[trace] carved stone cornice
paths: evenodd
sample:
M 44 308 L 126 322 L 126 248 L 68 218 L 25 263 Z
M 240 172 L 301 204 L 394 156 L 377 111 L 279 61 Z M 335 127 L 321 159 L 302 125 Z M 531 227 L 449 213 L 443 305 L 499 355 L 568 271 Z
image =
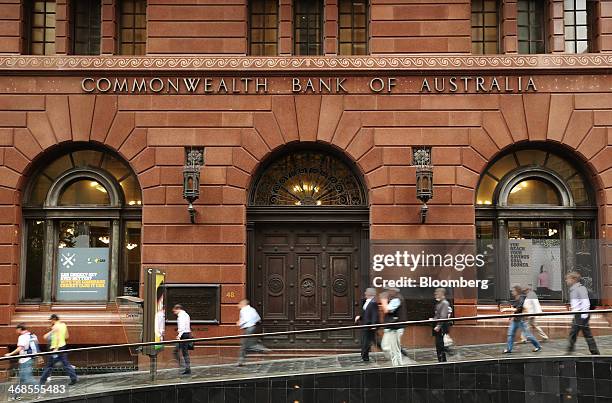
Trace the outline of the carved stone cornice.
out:
M 349 57 L 285 57 L 209 56 L 144 56 L 140 57 L 106 56 L 34 56 L 4 55 L 0 56 L 0 73 L 15 72 L 41 71 L 57 73 L 79 71 L 170 71 L 174 72 L 183 71 L 253 72 L 322 71 L 331 71 L 361 72 L 390 70 L 411 72 L 436 71 L 475 71 L 490 70 L 494 71 L 517 70 L 567 71 L 572 70 L 603 70 L 612 68 L 612 54 L 597 54 L 565 55 L 548 54 L 544 55 L 499 55 L 483 56 L 461 55 L 416 55 Z

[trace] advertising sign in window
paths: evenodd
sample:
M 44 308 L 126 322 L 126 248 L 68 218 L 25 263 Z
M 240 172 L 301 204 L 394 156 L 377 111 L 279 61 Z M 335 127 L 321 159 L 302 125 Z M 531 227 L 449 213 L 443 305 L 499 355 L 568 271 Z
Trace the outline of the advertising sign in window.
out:
M 58 252 L 56 292 L 56 301 L 103 301 L 107 299 L 108 293 L 109 269 L 109 248 L 59 248 Z

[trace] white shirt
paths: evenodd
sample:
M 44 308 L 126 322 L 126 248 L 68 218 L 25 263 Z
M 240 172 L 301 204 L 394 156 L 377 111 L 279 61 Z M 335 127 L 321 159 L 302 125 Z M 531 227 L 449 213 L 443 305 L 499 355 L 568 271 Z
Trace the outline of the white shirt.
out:
M 241 329 L 245 329 L 254 326 L 261 320 L 260 316 L 254 308 L 248 305 L 240 309 L 239 320 L 239 325 Z
M 578 283 L 574 283 L 570 288 L 570 296 L 571 310 L 576 312 L 583 311 L 588 311 L 590 308 L 590 300 L 588 294 L 588 290 L 582 284 Z M 585 319 L 589 317 L 589 314 L 582 314 L 581 318 Z
M 363 306 L 363 309 L 365 312 L 366 308 L 370 302 L 371 302 L 373 298 L 370 298 L 366 299 L 366 300 Z
M 543 312 L 541 306 L 541 305 L 534 291 L 533 290 L 528 293 L 527 292 L 526 298 L 523 305 L 525 313 L 541 313 Z
M 22 355 L 38 353 L 36 346 L 36 344 L 38 341 L 37 337 L 29 332 L 23 334 L 18 337 L 17 346 L 23 348 L 18 355 Z M 27 362 L 31 360 L 31 356 L 26 358 L 22 358 L 18 360 L 20 364 Z M 27 349 L 31 349 L 32 351 L 28 353 Z
M 180 310 L 177 316 L 177 320 L 178 334 L 179 338 L 185 333 L 191 333 L 190 324 L 190 316 L 184 310 Z

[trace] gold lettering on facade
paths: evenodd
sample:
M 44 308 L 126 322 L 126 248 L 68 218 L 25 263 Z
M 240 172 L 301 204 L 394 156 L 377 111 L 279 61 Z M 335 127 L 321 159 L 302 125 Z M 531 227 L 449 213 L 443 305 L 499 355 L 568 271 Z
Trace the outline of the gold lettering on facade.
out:
M 266 94 L 271 90 L 275 93 L 314 94 L 334 94 L 349 93 L 346 86 L 349 78 L 308 78 L 292 77 L 288 88 L 284 80 L 273 81 L 271 87 L 268 78 L 228 77 L 184 77 L 180 78 L 150 77 L 127 78 L 123 77 L 86 77 L 81 80 L 81 90 L 86 93 L 106 93 L 139 94 L 145 93 L 160 94 L 180 93 L 195 94 Z M 351 86 L 351 92 L 360 93 L 391 93 L 400 88 L 403 93 L 503 93 L 538 92 L 534 77 L 510 76 L 435 76 L 402 81 L 402 78 L 388 77 L 375 77 L 361 83 L 359 87 Z
M 537 92 L 538 90 L 533 77 L 526 77 L 516 76 L 518 77 L 505 76 L 501 79 L 495 76 L 491 77 L 480 76 L 472 77 L 467 76 L 461 77 L 452 76 L 450 77 L 443 77 L 423 78 L 419 92 L 424 93 L 454 93 L 458 91 L 479 93 L 506 92 Z

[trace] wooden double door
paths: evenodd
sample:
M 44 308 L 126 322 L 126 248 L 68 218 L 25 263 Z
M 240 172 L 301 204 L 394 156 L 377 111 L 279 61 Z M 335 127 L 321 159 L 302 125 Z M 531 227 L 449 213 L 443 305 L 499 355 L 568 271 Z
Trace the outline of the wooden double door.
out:
M 363 233 L 361 224 L 290 223 L 286 224 L 257 224 L 254 229 L 250 272 L 249 277 L 251 300 L 262 316 L 263 331 L 267 332 L 334 327 L 353 324 L 353 320 L 367 276 L 367 268 L 363 266 Z M 320 348 L 353 347 L 357 342 L 357 335 L 352 331 L 315 333 L 274 337 L 271 342 L 277 347 L 298 348 Z

